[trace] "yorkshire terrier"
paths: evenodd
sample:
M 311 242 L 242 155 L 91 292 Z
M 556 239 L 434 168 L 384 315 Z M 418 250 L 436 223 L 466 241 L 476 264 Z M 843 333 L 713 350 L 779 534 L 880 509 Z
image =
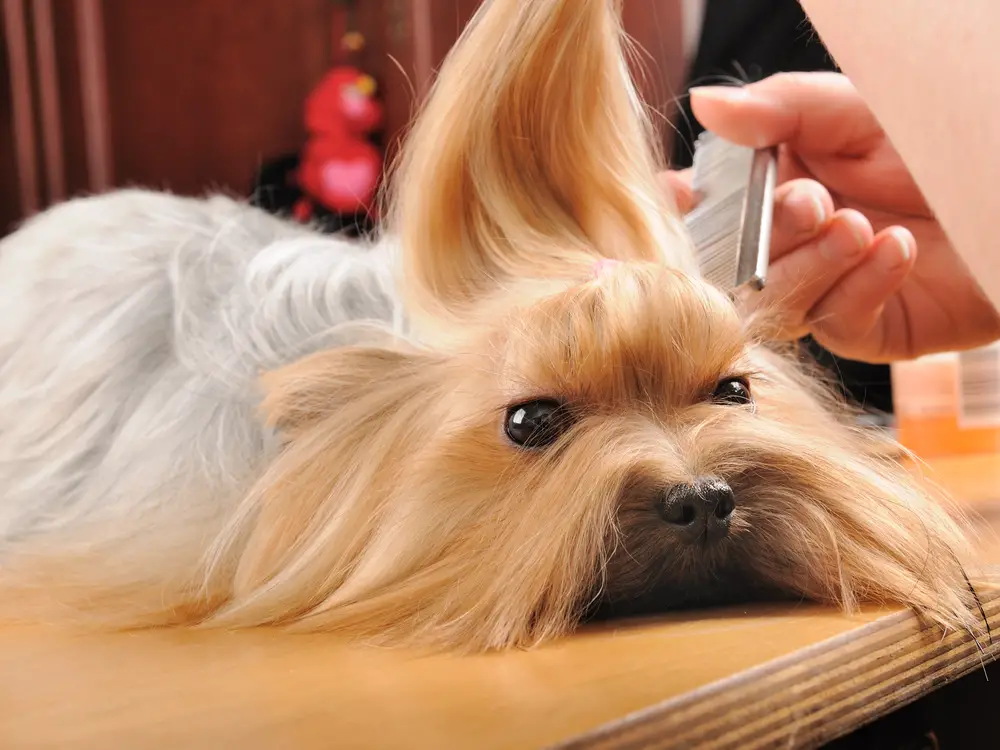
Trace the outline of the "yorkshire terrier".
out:
M 284 625 L 376 641 L 475 650 L 530 645 L 568 632 L 587 618 L 784 594 L 853 608 L 861 601 L 902 603 L 949 628 L 977 628 L 975 598 L 961 564 L 968 554 L 962 524 L 940 496 L 902 464 L 886 438 L 863 428 L 824 384 L 767 341 L 767 329 L 699 276 L 682 225 L 659 184 L 652 130 L 629 76 L 618 10 L 611 0 L 492 0 L 482 8 L 450 55 L 410 136 L 395 178 L 386 236 L 369 246 L 323 236 L 223 197 L 196 200 L 134 190 L 70 201 L 31 219 L 0 244 L 0 612 L 7 618 L 82 621 L 111 627 Z

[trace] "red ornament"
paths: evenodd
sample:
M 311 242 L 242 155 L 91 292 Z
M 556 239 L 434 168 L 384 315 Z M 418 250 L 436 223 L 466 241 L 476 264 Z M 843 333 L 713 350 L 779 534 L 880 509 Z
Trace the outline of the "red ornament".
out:
M 366 137 L 382 123 L 383 109 L 375 97 L 375 81 L 354 67 L 344 66 L 333 69 L 327 74 L 309 96 L 305 105 L 305 124 L 309 137 L 301 155 L 298 177 L 300 187 L 308 198 L 332 212 L 345 215 L 373 214 L 375 197 L 383 164 L 382 154 Z M 306 217 L 312 213 L 308 206 L 296 206 L 296 217 Z

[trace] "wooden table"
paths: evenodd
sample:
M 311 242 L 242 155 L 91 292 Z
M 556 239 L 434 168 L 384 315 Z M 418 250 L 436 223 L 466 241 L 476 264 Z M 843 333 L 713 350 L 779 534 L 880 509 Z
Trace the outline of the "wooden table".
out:
M 982 668 L 983 660 L 1000 650 L 986 643 L 983 655 L 966 635 L 922 630 L 916 618 L 904 610 L 872 610 L 851 618 L 817 606 L 787 604 L 663 618 L 653 622 L 596 629 L 537 650 L 463 658 L 351 647 L 330 636 L 303 636 L 264 631 L 229 633 L 153 632 L 97 636 L 27 628 L 0 630 L 0 750 L 179 750 L 377 748 L 532 748 L 559 745 L 572 748 L 815 747 L 914 700 L 945 682 Z M 1000 564 L 1000 544 L 990 530 L 1000 508 L 1000 457 L 940 461 L 938 477 L 983 513 L 985 557 Z M 1000 634 L 1000 592 L 983 590 L 983 603 L 994 632 Z

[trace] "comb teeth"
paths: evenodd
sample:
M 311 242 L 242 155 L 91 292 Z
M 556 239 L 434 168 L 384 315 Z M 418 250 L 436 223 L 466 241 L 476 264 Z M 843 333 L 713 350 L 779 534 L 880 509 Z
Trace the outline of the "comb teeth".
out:
M 695 210 L 699 215 L 688 215 L 688 228 L 697 252 L 697 261 L 703 275 L 709 282 L 728 290 L 739 286 L 738 272 L 740 255 L 739 228 L 742 220 L 744 201 L 744 191 L 736 191 L 720 200 L 714 201 L 710 205 L 700 204 Z
M 727 142 L 706 131 L 698 138 L 695 149 L 692 188 L 700 199 L 698 205 L 684 219 L 695 247 L 699 266 L 706 280 L 728 291 L 747 284 L 758 290 L 764 287 L 767 271 L 776 169 L 776 155 L 773 149 L 756 150 Z

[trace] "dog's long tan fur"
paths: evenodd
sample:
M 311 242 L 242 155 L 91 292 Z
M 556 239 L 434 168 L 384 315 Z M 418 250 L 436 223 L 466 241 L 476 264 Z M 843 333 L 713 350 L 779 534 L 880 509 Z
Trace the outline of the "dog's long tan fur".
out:
M 417 337 L 359 336 L 352 345 L 322 346 L 265 376 L 263 409 L 283 444 L 209 474 L 204 469 L 158 473 L 158 488 L 183 479 L 183 492 L 150 490 L 139 503 L 133 488 L 108 480 L 115 513 L 48 532 L 6 533 L 0 549 L 0 600 L 21 616 L 89 618 L 117 626 L 180 624 L 237 627 L 276 623 L 390 643 L 480 649 L 527 645 L 568 633 L 589 613 L 729 600 L 756 592 L 806 597 L 852 609 L 861 601 L 903 602 L 947 627 L 978 627 L 961 563 L 968 556 L 964 534 L 940 497 L 885 451 L 885 440 L 854 425 L 853 415 L 791 356 L 772 351 L 729 299 L 699 280 L 679 221 L 655 179 L 658 161 L 643 111 L 628 75 L 617 6 L 607 0 L 492 0 L 478 13 L 449 57 L 408 141 L 394 184 L 392 239 L 402 249 L 401 282 Z M 664 491 L 700 476 L 722 477 L 737 500 L 727 539 L 712 548 L 680 544 L 656 512 Z M 547 448 L 521 449 L 503 433 L 509 407 L 541 398 L 557 400 L 573 417 L 564 432 Z M 0 479 L 20 488 L 46 486 L 36 466 L 27 482 L 28 440 L 5 439 L 0 418 Z M 748 382 L 753 404 L 718 403 L 712 391 L 732 377 Z M 0 335 L 14 363 L 27 361 L 12 325 Z M 229 497 L 192 516 L 187 494 Z M 20 383 L 9 363 L 0 373 L 0 395 Z M 156 451 L 152 443 L 127 455 L 130 470 Z M 596 259 L 624 261 L 595 274 Z M 30 502 L 28 489 L 3 501 Z

